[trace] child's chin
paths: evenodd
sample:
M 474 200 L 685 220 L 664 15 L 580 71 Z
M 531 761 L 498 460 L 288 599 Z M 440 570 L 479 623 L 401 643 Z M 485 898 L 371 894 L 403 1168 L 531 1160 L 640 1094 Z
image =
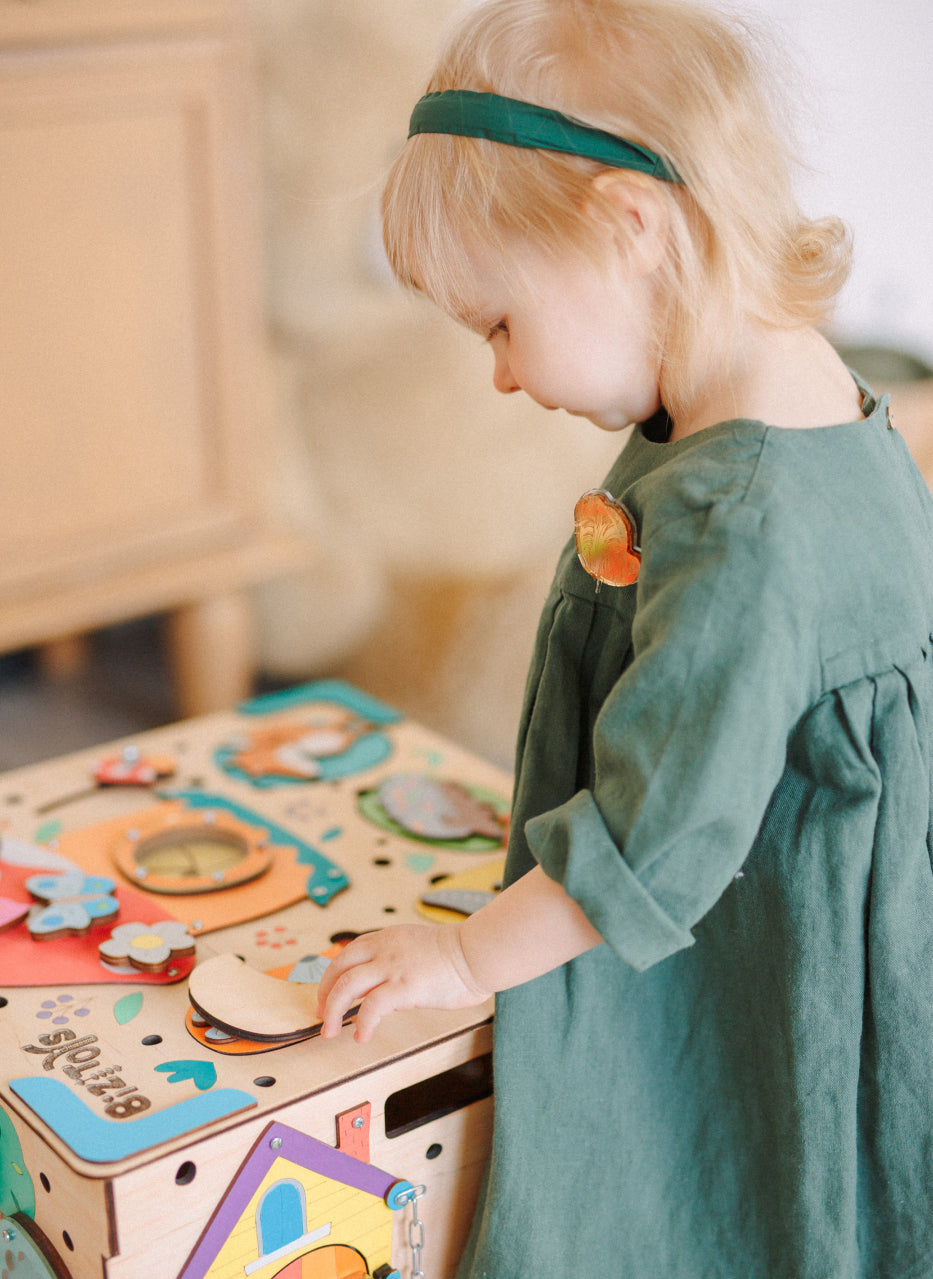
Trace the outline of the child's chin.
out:
M 621 417 L 610 415 L 594 414 L 578 412 L 572 415 L 585 419 L 601 430 L 608 432 L 616 432 L 624 429 L 631 424 L 630 421 L 623 421 Z

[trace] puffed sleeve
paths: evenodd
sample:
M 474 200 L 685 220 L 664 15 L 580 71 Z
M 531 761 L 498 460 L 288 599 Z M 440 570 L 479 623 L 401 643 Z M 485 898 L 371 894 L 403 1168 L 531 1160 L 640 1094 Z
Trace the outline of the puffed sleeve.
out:
M 690 930 L 715 903 L 745 860 L 784 768 L 788 740 L 794 725 L 818 693 L 819 662 L 813 654 L 806 585 L 797 580 L 787 532 L 772 515 L 749 502 L 733 501 L 692 510 L 643 530 L 643 554 L 632 633 L 632 659 L 613 687 L 594 723 L 592 788 L 578 791 L 565 803 L 530 819 L 524 829 L 529 849 L 548 875 L 566 888 L 615 953 L 641 971 L 694 942 Z

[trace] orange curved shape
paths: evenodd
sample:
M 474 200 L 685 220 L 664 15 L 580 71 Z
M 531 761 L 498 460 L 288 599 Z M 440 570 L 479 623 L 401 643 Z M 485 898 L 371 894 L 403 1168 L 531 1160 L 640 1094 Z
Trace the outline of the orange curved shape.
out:
M 273 1279 L 368 1279 L 368 1272 L 365 1259 L 356 1249 L 347 1245 L 337 1244 L 315 1249 L 301 1257 L 293 1259 L 281 1270 L 276 1272 Z
M 578 557 L 586 572 L 599 583 L 618 587 L 632 585 L 637 579 L 641 563 L 641 554 L 636 542 L 634 521 L 626 507 L 605 490 L 595 489 L 583 494 L 576 504 L 574 512 L 574 534 Z

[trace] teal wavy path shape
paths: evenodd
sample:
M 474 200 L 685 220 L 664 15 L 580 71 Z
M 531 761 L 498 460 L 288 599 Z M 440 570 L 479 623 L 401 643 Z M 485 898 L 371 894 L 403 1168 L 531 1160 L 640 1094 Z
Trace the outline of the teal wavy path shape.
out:
M 256 1098 L 244 1091 L 229 1088 L 205 1092 L 153 1113 L 149 1112 L 131 1119 L 113 1120 L 101 1117 L 59 1080 L 34 1077 L 27 1077 L 11 1081 L 10 1088 L 78 1157 L 90 1163 L 101 1164 L 115 1162 L 186 1134 L 214 1121 L 257 1105 Z
M 194 790 L 160 791 L 162 798 L 180 800 L 193 809 L 219 809 L 230 813 L 247 824 L 265 829 L 271 842 L 277 846 L 294 848 L 298 864 L 312 866 L 312 871 L 307 882 L 306 889 L 309 899 L 321 906 L 325 905 L 339 892 L 349 887 L 350 881 L 343 869 L 318 850 L 288 830 L 246 807 L 219 795 Z
M 320 680 L 259 696 L 242 703 L 237 708 L 243 714 L 265 714 L 319 701 L 327 701 L 339 704 L 372 723 L 383 724 L 395 723 L 403 717 L 400 712 L 350 684 L 339 680 Z

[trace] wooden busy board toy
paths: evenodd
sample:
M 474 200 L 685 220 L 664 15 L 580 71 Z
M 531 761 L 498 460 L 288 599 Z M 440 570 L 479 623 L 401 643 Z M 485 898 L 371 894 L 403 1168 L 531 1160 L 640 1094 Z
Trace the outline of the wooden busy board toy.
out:
M 0 781 L 0 1262 L 8 1279 L 406 1279 L 420 1272 L 439 1279 L 454 1274 L 486 1154 L 491 1120 L 491 1005 L 463 1012 L 412 1012 L 390 1017 L 366 1046 L 318 1037 L 315 990 L 327 963 L 352 936 L 392 922 L 459 919 L 498 892 L 508 823 L 509 778 L 346 683 L 323 681 L 256 699 L 234 711 L 178 724 L 102 749 L 8 773 Z

